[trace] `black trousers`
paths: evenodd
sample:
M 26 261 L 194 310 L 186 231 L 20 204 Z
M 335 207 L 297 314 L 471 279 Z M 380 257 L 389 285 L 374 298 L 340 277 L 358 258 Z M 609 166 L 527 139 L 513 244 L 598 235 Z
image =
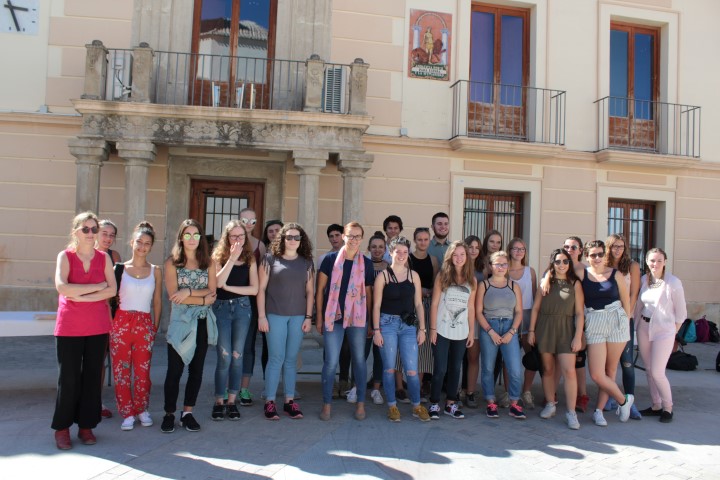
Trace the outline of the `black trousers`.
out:
M 80 428 L 94 429 L 101 420 L 101 378 L 104 367 L 104 358 L 108 343 L 108 334 L 74 337 L 56 337 L 56 351 L 59 370 L 56 405 L 51 427 L 56 430 L 66 429 L 77 423 Z
M 207 319 L 199 319 L 196 337 L 196 347 L 194 355 L 188 367 L 188 377 L 185 389 L 184 406 L 192 407 L 195 406 L 202 382 L 204 364 L 208 346 Z M 185 366 L 181 357 L 169 343 L 168 345 L 168 368 L 164 384 L 164 394 L 165 398 L 164 407 L 165 412 L 172 413 L 176 411 L 179 392 L 180 382 Z
M 457 401 L 458 384 L 460 379 L 462 359 L 466 351 L 466 339 L 458 340 L 450 340 L 438 334 L 436 343 L 433 347 L 434 364 L 430 399 L 431 403 L 439 403 L 443 381 L 447 371 L 446 399 L 452 401 Z

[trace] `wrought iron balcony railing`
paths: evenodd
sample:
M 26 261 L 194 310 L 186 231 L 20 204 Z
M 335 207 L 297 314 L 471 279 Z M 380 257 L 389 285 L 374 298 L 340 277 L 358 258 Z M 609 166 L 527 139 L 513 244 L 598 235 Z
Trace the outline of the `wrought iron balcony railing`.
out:
M 593 102 L 597 105 L 598 127 L 598 150 L 614 149 L 700 158 L 701 107 L 695 106 L 622 97 L 608 96 Z
M 559 145 L 565 145 L 566 91 L 549 89 L 463 80 L 459 80 L 452 85 L 453 101 L 452 138 L 460 136 L 489 138 Z

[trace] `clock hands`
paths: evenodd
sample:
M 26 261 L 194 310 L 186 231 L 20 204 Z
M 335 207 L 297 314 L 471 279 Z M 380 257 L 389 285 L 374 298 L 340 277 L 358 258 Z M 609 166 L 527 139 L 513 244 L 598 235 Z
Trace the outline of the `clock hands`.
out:
M 3 7 L 9 9 L 15 25 L 17 31 L 19 32 L 20 28 L 18 20 L 16 16 L 15 10 L 20 11 L 28 11 L 28 8 L 24 7 L 14 6 L 11 1 L 12 0 L 7 0 L 7 3 Z

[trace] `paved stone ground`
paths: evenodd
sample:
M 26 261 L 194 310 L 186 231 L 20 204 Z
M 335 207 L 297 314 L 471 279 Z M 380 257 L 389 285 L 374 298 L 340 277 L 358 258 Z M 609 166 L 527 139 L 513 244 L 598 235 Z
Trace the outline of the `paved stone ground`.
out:
M 516 421 L 502 411 L 499 421 L 486 418 L 483 410 L 465 409 L 466 419 L 457 421 L 443 415 L 439 421 L 423 423 L 411 417 L 409 405 L 401 405 L 402 422 L 395 424 L 386 421 L 386 406 L 367 405 L 368 418 L 360 423 L 352 418 L 353 405 L 336 401 L 332 420 L 324 423 L 317 418 L 321 402 L 319 375 L 311 373 L 300 374 L 301 403 L 306 419 L 271 422 L 264 420 L 259 395 L 262 388 L 261 374 L 255 377 L 251 386 L 259 403 L 241 410 L 241 421 L 212 422 L 209 417 L 212 401 L 212 382 L 215 358 L 213 349 L 208 354 L 204 383 L 196 411 L 203 430 L 194 434 L 178 428 L 173 435 L 159 432 L 162 406 L 162 384 L 166 368 L 166 345 L 159 339 L 153 359 L 151 412 L 157 424 L 149 429 L 138 426 L 131 432 L 121 432 L 119 416 L 103 421 L 95 431 L 99 444 L 92 446 L 76 445 L 69 453 L 56 450 L 49 425 L 54 404 L 56 373 L 53 337 L 0 338 L 0 401 L 0 479 L 95 479 L 120 480 L 162 478 L 183 479 L 299 479 L 333 477 L 360 479 L 545 479 L 580 478 L 584 480 L 608 478 L 699 479 L 720 479 L 720 421 L 715 409 L 720 403 L 720 374 L 713 369 L 719 344 L 692 344 L 686 349 L 700 359 L 700 369 L 693 372 L 669 372 L 675 399 L 675 421 L 669 425 L 660 424 L 655 417 L 621 424 L 615 415 L 607 412 L 608 428 L 593 426 L 590 413 L 579 415 L 582 427 L 578 432 L 567 429 L 561 409 L 551 421 L 538 418 L 539 407 L 528 412 L 528 421 Z M 307 338 L 303 350 L 304 372 L 319 372 L 323 353 L 314 339 Z M 637 369 L 637 396 L 640 409 L 649 405 L 645 373 Z M 105 388 L 105 404 L 113 405 L 113 389 Z M 533 388 L 536 397 L 542 397 L 538 380 Z

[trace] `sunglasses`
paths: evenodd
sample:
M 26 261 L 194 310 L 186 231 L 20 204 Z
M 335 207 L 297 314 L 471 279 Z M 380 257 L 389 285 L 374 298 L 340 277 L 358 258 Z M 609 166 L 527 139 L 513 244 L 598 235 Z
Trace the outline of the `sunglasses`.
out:
M 79 229 L 83 234 L 87 234 L 91 232 L 94 234 L 97 234 L 99 230 L 98 227 L 89 227 L 85 226 Z
M 491 265 L 497 268 L 508 268 L 509 263 L 494 263 L 496 264 L 493 264 Z
M 302 235 L 286 235 L 285 238 L 286 242 L 288 240 L 301 241 L 302 239 Z
M 579 248 L 578 246 L 574 245 L 564 245 L 563 248 L 565 250 L 578 250 Z
M 191 238 L 195 240 L 200 240 L 202 236 L 201 235 L 200 233 L 196 233 L 192 234 L 188 233 L 186 233 L 182 235 L 182 238 L 185 240 L 190 240 Z
M 557 259 L 553 261 L 554 265 L 567 265 L 569 264 L 569 260 L 567 259 Z
M 587 256 L 592 259 L 595 259 L 604 257 L 604 253 L 594 253 L 592 254 L 588 254 Z
M 252 226 L 256 225 L 257 221 L 257 219 L 253 219 L 241 218 L 240 220 L 242 224 L 246 225 L 250 225 Z

